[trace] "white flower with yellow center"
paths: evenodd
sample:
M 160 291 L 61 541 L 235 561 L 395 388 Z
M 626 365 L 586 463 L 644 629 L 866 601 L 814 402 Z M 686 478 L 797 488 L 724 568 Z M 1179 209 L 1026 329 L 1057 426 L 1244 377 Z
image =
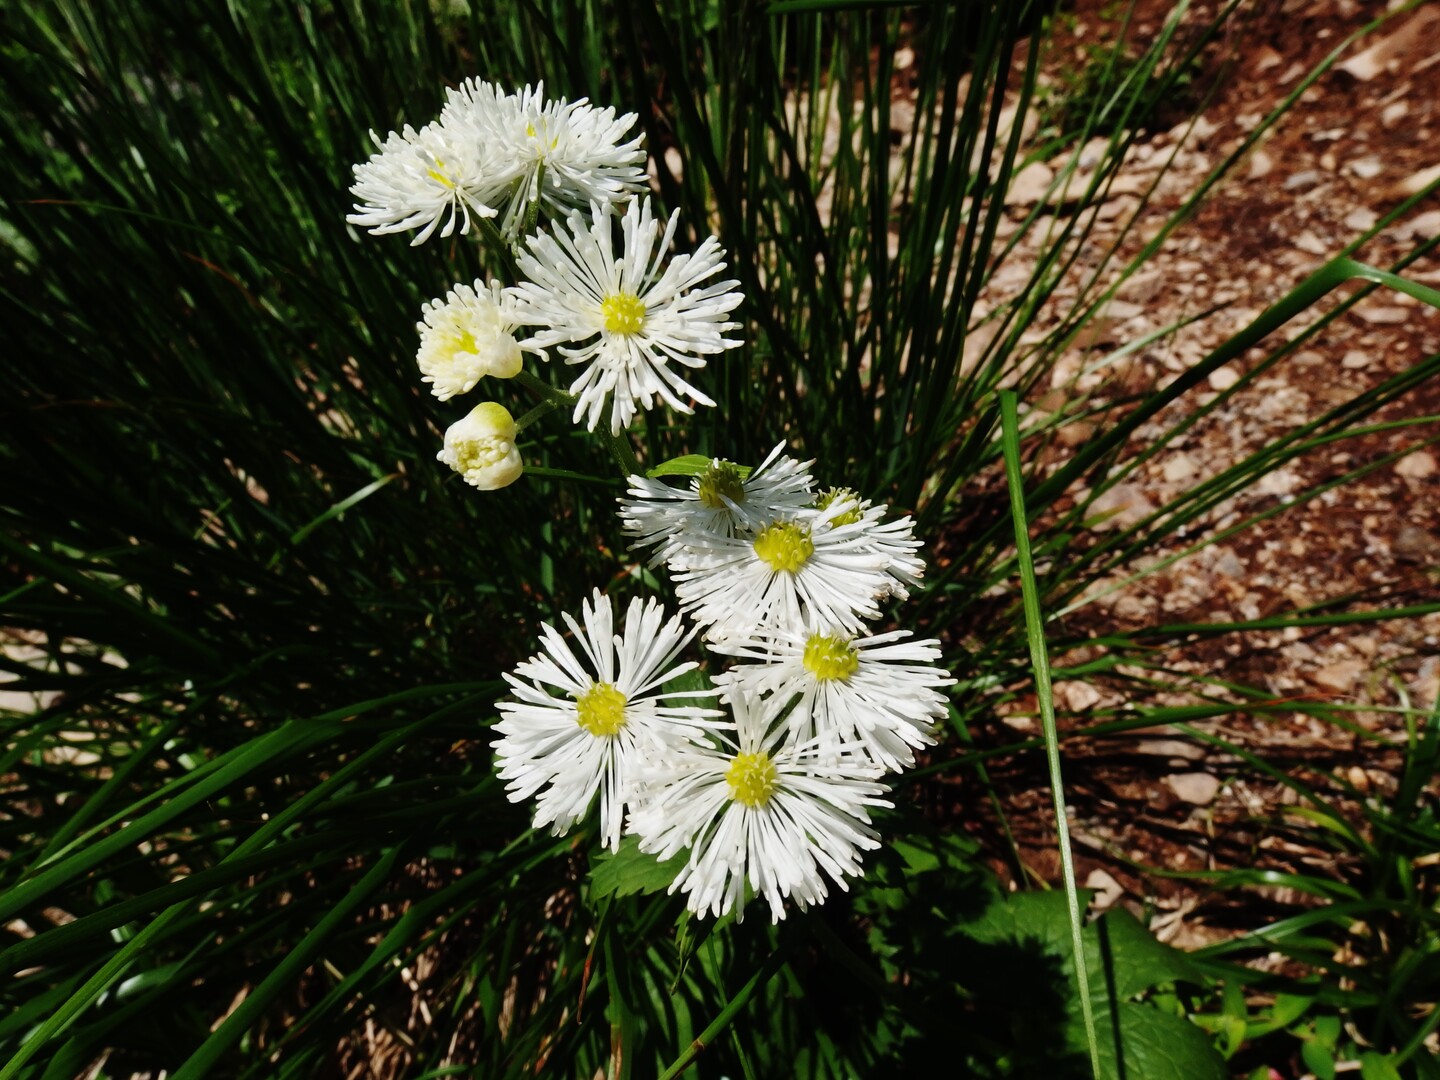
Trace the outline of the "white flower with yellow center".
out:
M 755 532 L 780 514 L 798 512 L 811 505 L 814 481 L 809 470 L 814 461 L 800 462 L 780 454 L 784 444 L 777 445 L 759 466 L 745 476 L 734 463 L 717 458 L 691 480 L 688 488 L 677 488 L 662 479 L 633 475 L 629 478 L 629 500 L 621 500 L 621 515 L 625 532 L 638 538 L 635 546 L 655 545 L 657 550 L 649 565 L 667 562 L 675 569 L 685 566 L 691 545 L 711 537 L 730 537 Z
M 774 922 L 784 918 L 787 897 L 801 909 L 828 896 L 826 877 L 848 890 L 845 877 L 861 874 L 861 852 L 879 847 L 878 834 L 870 827 L 869 808 L 891 805 L 870 761 L 844 752 L 820 756 L 814 746 L 796 746 L 785 741 L 783 728 L 769 737 L 742 694 L 731 700 L 737 725 L 733 741 L 724 746 L 689 741 L 645 769 L 643 794 L 631 816 L 631 830 L 640 837 L 640 849 L 665 860 L 688 848 L 690 857 L 668 890 L 686 892 L 689 910 L 719 916 L 734 910 L 741 920 L 746 886 L 767 901 Z
M 732 637 L 748 638 L 759 632 L 822 624 L 858 634 L 865 620 L 879 617 L 877 598 L 887 595 L 891 579 L 886 569 L 890 557 L 868 541 L 861 522 L 834 524 L 850 504 L 838 503 L 822 511 L 808 511 L 772 519 L 751 535 L 690 537 L 684 565 L 674 568 L 676 591 L 684 610 L 691 611 L 696 621 L 709 627 L 706 637 L 716 642 Z
M 887 592 L 902 599 L 909 598 L 908 586 L 919 586 L 926 566 L 917 553 L 924 544 L 914 538 L 914 521 L 908 516 L 887 522 L 882 520 L 888 508 L 884 505 L 876 506 L 870 500 L 862 499 L 852 489 L 840 487 L 823 490 L 817 494 L 814 506 L 822 511 L 838 501 L 849 505 L 835 520 L 836 525 L 859 524 L 870 547 L 887 557 L 886 570 L 891 579 L 887 586 Z
M 460 473 L 467 483 L 481 490 L 495 490 L 512 484 L 523 473 L 523 464 L 514 441 L 518 431 L 515 422 L 506 407 L 494 402 L 485 402 L 477 406 L 465 417 L 450 426 L 445 433 L 443 449 L 437 455 L 437 459 Z
M 736 665 L 723 675 L 724 682 L 754 699 L 766 698 L 766 714 L 782 719 L 793 743 L 817 742 L 823 752 L 844 745 L 858 745 L 864 754 L 888 772 L 914 766 L 914 750 L 935 743 L 935 722 L 946 714 L 946 698 L 939 690 L 955 682 L 945 670 L 933 665 L 941 656 L 938 639 L 911 641 L 909 630 L 862 637 L 824 627 L 717 644 L 716 651 L 762 662 Z
M 459 220 L 461 234 L 469 232 L 471 214 L 490 219 L 510 182 L 490 161 L 489 150 L 466 132 L 459 132 L 433 122 L 417 132 L 407 124 L 401 133 L 390 132 L 383 144 L 373 130 L 370 135 L 380 151 L 364 163 L 353 166 L 355 181 L 350 190 L 357 200 L 354 213 L 345 218 L 349 223 L 367 228 L 373 235 L 420 229 L 411 245 L 423 244 L 444 220 L 441 237 L 451 236 Z
M 504 379 L 515 376 L 522 367 L 522 351 L 514 335 L 516 324 L 501 285 L 476 279 L 473 286 L 458 283 L 444 298 L 427 302 L 422 309 L 423 321 L 417 325 L 421 340 L 416 359 L 424 381 L 431 384 L 432 393 L 441 401 L 468 392 L 486 375 Z
M 639 407 L 651 408 L 656 398 L 683 414 L 694 411 L 685 398 L 710 406 L 715 402 L 684 380 L 674 367 L 702 369 L 706 357 L 742 344 L 724 335 L 740 325 L 725 318 L 743 299 L 734 280 L 712 281 L 726 266 L 718 239 L 709 236 L 694 253 L 665 260 L 677 227 L 678 211 L 670 216 L 662 237 L 648 198 L 632 200 L 620 221 L 623 246 L 617 254 L 613 236 L 614 216 L 601 204 L 592 205 L 589 219 L 573 211 L 562 228 L 528 237 L 517 261 L 525 280 L 513 289 L 519 322 L 539 329 L 521 345 L 541 349 L 558 348 L 568 364 L 585 367 L 569 389 L 578 399 L 573 418 L 594 431 L 609 403 L 610 430 L 616 434 L 629 425 Z
M 663 686 L 698 666 L 695 662 L 677 663 L 678 656 L 694 636 L 678 615 L 667 619 L 658 601 L 631 599 L 622 634 L 614 634 L 611 600 L 597 590 L 582 608 L 582 626 L 566 613 L 564 617 L 576 648 L 549 624 L 542 627 L 542 651 L 504 675 L 514 697 L 497 703 L 505 718 L 495 726 L 502 737 L 495 743 L 497 770 L 512 802 L 537 796 L 535 825 L 562 834 L 582 819 L 599 793 L 601 839 L 613 850 L 618 848 L 626 804 L 632 795 L 637 767 L 687 736 L 697 736 L 716 725 L 721 712 L 687 702 L 714 697 L 713 689 L 667 693 Z
M 644 136 L 636 131 L 638 116 L 632 112 L 617 116 L 615 108 L 596 108 L 587 101 L 544 100 L 543 84 L 506 94 L 493 84 L 472 78 L 450 92 L 441 120 L 450 128 L 467 133 L 506 166 L 507 201 L 500 225 L 502 233 L 511 240 L 517 239 L 530 209 L 537 201 L 548 216 L 562 215 L 572 209 L 586 209 L 592 203 L 622 202 L 646 188 Z

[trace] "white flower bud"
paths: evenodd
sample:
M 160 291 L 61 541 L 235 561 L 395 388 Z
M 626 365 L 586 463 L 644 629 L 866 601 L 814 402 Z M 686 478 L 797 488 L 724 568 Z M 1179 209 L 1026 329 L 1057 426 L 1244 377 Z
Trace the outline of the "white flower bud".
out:
M 514 442 L 517 430 L 514 419 L 505 407 L 495 402 L 486 402 L 477 406 L 465 417 L 450 426 L 446 432 L 444 448 L 437 454 L 437 458 L 461 474 L 467 483 L 481 490 L 495 490 L 512 484 L 523 473 L 523 464 Z

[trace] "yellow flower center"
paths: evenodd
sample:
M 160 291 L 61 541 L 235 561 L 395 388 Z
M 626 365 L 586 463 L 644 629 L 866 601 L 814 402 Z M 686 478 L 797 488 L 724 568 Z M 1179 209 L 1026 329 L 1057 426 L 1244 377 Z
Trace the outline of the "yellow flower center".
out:
M 803 652 L 803 666 L 821 681 L 846 680 L 859 668 L 858 651 L 846 638 L 835 635 L 827 635 L 816 633 L 807 639 Z
M 703 505 L 711 509 L 725 509 L 725 497 L 735 503 L 743 503 L 745 498 L 742 478 L 738 468 L 732 462 L 716 459 L 700 475 L 698 481 L 698 497 Z
M 453 190 L 456 186 L 456 182 L 446 174 L 444 161 L 436 157 L 433 160 L 434 168 L 429 169 L 427 175 L 444 186 Z
M 832 526 L 837 528 L 860 521 L 862 516 L 859 503 L 858 493 L 851 489 L 843 487 L 837 487 L 824 490 L 817 494 L 815 505 L 816 509 L 823 511 L 839 500 L 848 500 L 852 502 L 852 507 L 831 519 Z
M 777 783 L 777 770 L 769 758 L 763 751 L 752 753 L 739 753 L 726 770 L 725 777 L 731 791 L 731 799 L 753 809 L 763 807 L 771 798 Z
M 804 565 L 813 554 L 815 549 L 807 528 L 794 523 L 777 522 L 762 530 L 753 543 L 756 555 L 773 570 L 794 573 Z
M 622 293 L 611 294 L 601 303 L 601 312 L 604 318 L 604 326 L 607 331 L 614 334 L 626 335 L 638 333 L 643 327 L 646 314 L 646 307 L 634 293 Z
M 537 140 L 540 144 L 538 148 L 540 156 L 544 156 L 546 150 L 554 150 L 558 145 L 559 137 L 557 135 L 549 140 L 548 148 L 544 145 L 544 141 L 532 122 L 527 122 L 526 131 L 527 137 Z
M 609 683 L 595 683 L 577 697 L 577 722 L 580 727 L 592 735 L 599 737 L 611 736 L 619 732 L 626 724 L 625 709 L 627 702 L 626 696 Z
M 464 354 L 476 354 L 480 351 L 478 343 L 469 329 L 462 329 L 447 336 L 443 346 L 445 358 L 453 363 L 456 356 Z

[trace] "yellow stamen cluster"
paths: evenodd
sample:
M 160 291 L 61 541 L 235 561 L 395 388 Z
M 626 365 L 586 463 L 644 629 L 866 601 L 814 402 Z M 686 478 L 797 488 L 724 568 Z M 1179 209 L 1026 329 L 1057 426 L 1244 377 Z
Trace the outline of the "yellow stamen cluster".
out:
M 775 571 L 796 573 L 812 556 L 815 549 L 807 527 L 789 522 L 776 522 L 767 527 L 756 536 L 753 545 L 757 557 Z
M 457 356 L 478 354 L 480 350 L 479 344 L 471 331 L 463 328 L 446 335 L 441 344 L 440 351 L 445 358 L 453 363 Z
M 604 319 L 604 328 L 612 334 L 627 335 L 638 333 L 643 329 L 646 313 L 646 307 L 634 293 L 622 293 L 611 294 L 601 303 L 601 312 Z
M 543 140 L 532 122 L 527 122 L 526 129 L 526 135 L 530 138 L 540 140 L 541 144 L 540 149 L 542 157 L 546 150 L 553 150 L 558 146 L 559 138 L 558 134 L 549 140 L 548 147 L 545 146 Z
M 595 683 L 577 697 L 577 724 L 591 735 L 602 737 L 614 735 L 624 728 L 626 721 L 625 710 L 627 703 L 626 696 L 609 683 Z
M 730 788 L 732 799 L 747 807 L 760 808 L 767 804 L 777 786 L 777 769 L 763 750 L 752 753 L 740 752 L 725 771 L 725 778 Z
M 742 476 L 737 466 L 729 461 L 715 459 L 698 477 L 698 497 L 703 505 L 711 509 L 722 509 L 726 508 L 725 497 L 737 504 L 745 502 L 745 495 Z
M 843 487 L 828 488 L 818 493 L 815 502 L 816 509 L 824 511 L 837 501 L 846 500 L 852 502 L 852 507 L 831 519 L 832 526 L 839 527 L 860 521 L 862 517 L 858 493 L 851 489 Z
M 447 188 L 454 190 L 457 184 L 451 177 L 446 174 L 444 162 L 439 158 L 433 158 L 434 168 L 428 170 L 427 175 Z
M 846 680 L 859 668 L 858 649 L 845 637 L 815 633 L 807 639 L 803 652 L 803 666 L 821 681 Z

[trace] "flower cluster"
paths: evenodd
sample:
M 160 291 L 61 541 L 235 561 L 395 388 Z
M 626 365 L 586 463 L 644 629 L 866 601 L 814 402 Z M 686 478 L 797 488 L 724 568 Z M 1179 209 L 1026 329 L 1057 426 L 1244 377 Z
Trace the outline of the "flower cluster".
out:
M 451 92 L 438 120 L 417 131 L 408 126 L 382 140 L 371 132 L 378 151 L 354 169 L 354 211 L 346 220 L 375 234 L 415 231 L 414 245 L 435 235 L 469 234 L 474 221 L 494 241 L 513 252 L 522 279 L 510 285 L 478 279 L 423 305 L 417 361 L 422 379 L 441 402 L 471 392 L 484 378 L 519 379 L 548 406 L 564 404 L 592 432 L 604 422 L 615 435 L 629 426 L 639 411 L 662 403 L 684 414 L 714 402 L 688 379 L 713 356 L 740 345 L 729 315 L 743 300 L 736 280 L 723 279 L 725 251 L 712 235 L 691 254 L 668 256 L 677 236 L 678 212 L 658 218 L 645 191 L 645 152 L 635 116 L 581 101 L 545 100 L 542 85 L 508 94 L 492 84 L 472 79 Z M 512 483 L 524 471 L 517 452 L 507 469 L 465 467 L 462 463 L 492 455 L 474 440 L 477 430 L 494 430 L 495 409 L 503 409 L 513 436 L 532 419 L 529 413 L 517 420 L 493 401 L 483 419 L 472 413 L 451 427 L 438 458 L 461 472 L 469 483 L 486 491 Z M 524 357 L 548 362 L 553 351 L 579 371 L 566 392 L 524 372 Z
M 581 819 L 599 793 L 601 838 L 615 850 L 624 831 L 637 835 L 640 850 L 667 859 L 689 852 L 670 889 L 686 893 L 692 911 L 741 915 L 747 889 L 765 900 L 775 921 L 784 917 L 786 898 L 802 909 L 860 872 L 863 852 L 879 846 L 869 809 L 888 805 L 881 777 L 914 764 L 915 750 L 932 742 L 951 678 L 938 666 L 938 641 L 912 641 L 908 632 L 867 633 L 864 620 L 879 616 L 878 601 L 916 583 L 924 570 L 909 517 L 885 522 L 885 512 L 848 491 L 816 491 L 809 465 L 781 455 L 779 447 L 754 471 L 715 459 L 684 488 L 634 475 L 620 510 L 625 529 L 674 573 L 683 611 L 666 619 L 655 601 L 631 601 L 622 636 L 612 630 L 610 600 L 597 592 L 583 612 L 584 627 L 567 618 L 578 651 L 547 626 L 542 651 L 507 677 L 514 699 L 504 701 L 495 758 L 513 801 L 537 796 L 536 823 L 563 832 Z M 713 653 L 735 662 L 705 689 L 661 690 L 698 665 L 675 661 L 701 630 Z
M 629 490 L 620 507 L 623 528 L 672 577 L 682 611 L 669 613 L 655 600 L 631 600 L 621 619 L 599 590 L 562 627 L 545 626 L 539 651 L 505 675 L 510 695 L 499 703 L 495 765 L 512 801 L 535 799 L 534 823 L 564 834 L 598 808 L 598 838 L 614 852 L 628 832 L 642 853 L 684 861 L 672 882 L 694 912 L 741 917 L 748 895 L 762 897 L 777 921 L 790 903 L 804 909 L 861 872 L 863 853 L 879 846 L 870 811 L 888 805 L 883 776 L 914 765 L 916 750 L 933 742 L 951 679 L 938 665 L 939 642 L 873 628 L 885 600 L 906 597 L 925 572 L 912 522 L 843 488 L 818 489 L 810 466 L 775 449 L 754 469 L 716 458 L 679 486 L 637 472 L 625 432 L 641 410 L 663 405 L 683 415 L 713 402 L 695 382 L 708 360 L 740 345 L 732 315 L 743 299 L 715 236 L 677 254 L 678 213 L 657 214 L 645 190 L 645 151 L 634 114 L 544 97 L 542 86 L 512 92 L 472 79 L 450 93 L 438 121 L 373 139 L 378 151 L 354 169 L 352 224 L 376 234 L 415 232 L 413 243 L 476 232 L 516 280 L 460 283 L 422 307 L 416 360 L 421 380 L 442 403 L 470 393 L 487 379 L 517 382 L 540 400 L 517 419 L 498 401 L 483 401 L 449 427 L 437 457 L 478 490 L 505 488 L 525 471 L 517 440 L 527 424 L 559 405 L 592 432 L 604 425 Z M 557 358 L 576 372 L 563 392 L 526 368 Z M 706 675 L 682 655 L 699 639 L 715 654 Z
M 508 95 L 492 84 L 472 78 L 450 92 L 440 118 L 417 131 L 408 126 L 383 140 L 371 131 L 378 152 L 354 168 L 355 211 L 346 220 L 380 234 L 420 229 L 412 244 L 424 243 L 444 220 L 441 237 L 451 236 L 459 220 L 461 234 L 469 233 L 472 216 L 482 219 L 502 218 L 501 233 L 512 241 L 519 236 L 528 215 L 541 206 L 561 211 L 623 200 L 645 188 L 644 153 L 641 137 L 625 138 L 637 123 L 635 113 L 617 117 L 614 108 L 596 108 L 583 99 L 576 102 L 544 100 L 542 84 Z

